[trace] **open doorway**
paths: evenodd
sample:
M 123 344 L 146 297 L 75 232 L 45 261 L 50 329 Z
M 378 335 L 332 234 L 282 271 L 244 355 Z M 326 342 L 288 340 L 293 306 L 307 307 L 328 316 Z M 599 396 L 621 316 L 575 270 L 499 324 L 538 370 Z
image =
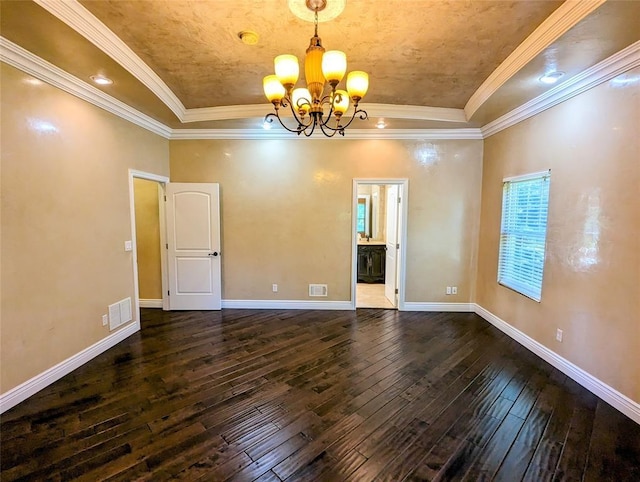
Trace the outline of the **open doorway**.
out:
M 164 198 L 164 188 L 169 179 L 165 177 L 140 171 L 130 170 L 129 175 L 133 267 L 135 294 L 135 309 L 140 320 L 140 307 L 153 308 L 166 308 L 164 295 L 166 285 L 165 262 L 160 258 L 165 255 L 162 247 L 165 241 L 164 213 L 163 204 L 160 200 Z
M 141 307 L 162 308 L 162 290 L 160 224 L 160 206 L 158 192 L 159 186 L 156 181 L 138 178 L 134 178 L 134 196 L 136 220 L 136 251 L 138 278 L 138 291 Z
M 406 206 L 407 180 L 371 179 L 355 179 L 353 190 L 354 201 L 353 244 L 354 259 L 353 266 L 353 297 L 355 308 L 374 308 L 401 309 L 404 301 L 404 256 L 406 232 Z

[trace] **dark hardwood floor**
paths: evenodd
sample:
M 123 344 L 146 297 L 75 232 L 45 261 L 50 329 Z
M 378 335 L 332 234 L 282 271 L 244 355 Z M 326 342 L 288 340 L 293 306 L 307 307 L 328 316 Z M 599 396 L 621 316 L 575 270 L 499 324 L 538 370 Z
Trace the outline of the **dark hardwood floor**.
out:
M 1 420 L 1 480 L 134 480 L 273 481 L 530 480 L 640 481 L 640 427 L 474 314 L 448 313 L 412 313 L 361 308 L 355 312 L 225 310 L 221 312 L 165 312 L 144 309 L 141 331 L 6 413 Z

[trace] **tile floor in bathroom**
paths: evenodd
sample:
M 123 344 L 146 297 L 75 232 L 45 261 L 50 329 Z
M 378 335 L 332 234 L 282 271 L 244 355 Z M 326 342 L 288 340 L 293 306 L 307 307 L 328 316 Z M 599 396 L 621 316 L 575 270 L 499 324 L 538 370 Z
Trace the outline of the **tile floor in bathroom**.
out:
M 395 306 L 386 298 L 384 293 L 385 285 L 381 284 L 357 283 L 356 294 L 356 308 L 382 308 L 395 309 Z

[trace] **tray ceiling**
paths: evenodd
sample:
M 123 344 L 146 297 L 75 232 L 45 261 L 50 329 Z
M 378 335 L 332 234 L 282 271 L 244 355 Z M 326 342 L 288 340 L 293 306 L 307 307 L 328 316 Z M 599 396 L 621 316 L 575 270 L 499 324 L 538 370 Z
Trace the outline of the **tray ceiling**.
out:
M 345 50 L 351 70 L 366 70 L 370 76 L 370 89 L 361 106 L 373 105 L 374 118 L 361 128 L 374 128 L 377 118 L 385 116 L 390 128 L 457 128 L 483 125 L 546 90 L 537 80 L 552 59 L 558 69 L 574 75 L 633 43 L 640 37 L 640 1 L 581 1 L 582 14 L 574 6 L 558 1 L 484 1 L 388 0 L 384 2 L 347 1 L 343 12 L 336 18 L 318 25 L 324 48 Z M 288 9 L 287 0 L 148 1 L 136 0 L 62 2 L 55 0 L 1 2 L 1 36 L 83 81 L 98 73 L 111 77 L 115 83 L 99 89 L 171 128 L 241 128 L 255 125 L 262 114 L 271 111 L 262 92 L 262 77 L 273 72 L 273 58 L 280 53 L 292 53 L 302 60 L 314 25 L 298 18 Z M 395 115 L 388 107 L 412 106 L 443 109 L 441 116 L 433 109 L 419 115 Z M 123 56 L 104 47 L 109 34 L 133 53 L 123 62 Z M 257 45 L 245 45 L 237 36 L 243 30 L 255 31 L 259 36 Z M 519 50 L 521 65 L 510 61 Z M 536 36 L 541 38 L 530 47 L 528 43 Z

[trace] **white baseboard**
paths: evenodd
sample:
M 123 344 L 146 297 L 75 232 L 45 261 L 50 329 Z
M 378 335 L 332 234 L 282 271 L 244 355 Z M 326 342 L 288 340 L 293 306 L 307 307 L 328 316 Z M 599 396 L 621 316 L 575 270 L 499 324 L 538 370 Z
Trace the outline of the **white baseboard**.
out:
M 135 321 L 116 331 L 89 347 L 63 361 L 10 390 L 0 395 L 0 413 L 3 413 L 71 372 L 107 350 L 134 333 L 140 330 L 140 323 Z
M 140 308 L 163 308 L 163 300 L 161 299 L 141 299 L 140 298 L 139 303 Z
M 451 303 L 441 302 L 443 303 L 435 302 L 405 302 L 403 305 L 403 311 L 414 311 L 437 312 L 475 312 L 475 304 L 471 303 Z
M 222 309 L 285 309 L 318 310 L 353 310 L 355 305 L 350 301 L 316 301 L 294 300 L 222 300 Z
M 636 422 L 640 425 L 640 404 L 632 400 L 592 375 L 580 368 L 495 315 L 479 305 L 475 304 L 475 312 L 480 316 L 510 337 L 540 357 L 590 391 Z
M 640 404 L 629 398 L 522 332 L 484 308 L 474 303 L 434 303 L 404 302 L 404 311 L 411 311 L 474 312 L 519 343 L 636 422 L 640 425 Z M 0 413 L 3 413 L 112 347 L 140 329 L 140 323 L 135 321 L 60 363 L 14 388 L 0 395 Z M 222 300 L 222 307 L 229 309 L 287 309 L 332 310 L 354 310 L 352 301 L 299 301 L 277 300 Z M 153 306 L 145 307 L 162 307 L 162 300 L 139 300 L 141 308 L 143 301 L 153 302 Z

